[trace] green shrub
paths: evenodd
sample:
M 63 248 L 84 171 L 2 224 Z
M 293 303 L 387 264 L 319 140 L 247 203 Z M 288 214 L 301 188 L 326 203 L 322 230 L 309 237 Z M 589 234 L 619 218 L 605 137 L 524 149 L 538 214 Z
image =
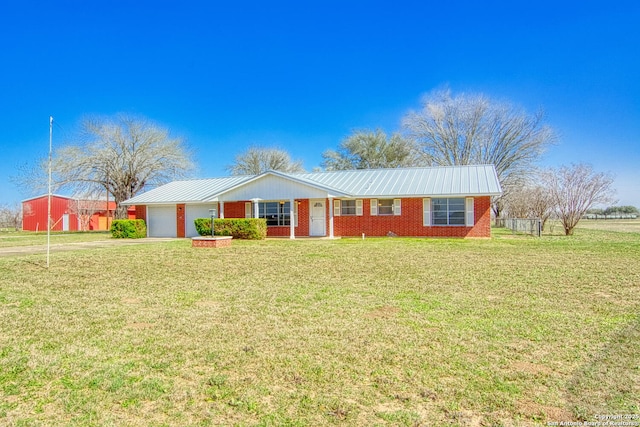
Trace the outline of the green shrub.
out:
M 200 236 L 210 236 L 211 234 L 211 218 L 196 218 L 194 221 L 195 226 L 196 230 Z
M 147 234 L 145 221 L 141 219 L 137 219 L 133 220 L 127 219 L 126 220 L 122 219 L 123 220 L 114 220 L 111 225 L 111 229 L 112 237 L 117 238 L 144 238 Z
M 214 219 L 214 225 L 215 235 L 220 236 L 231 236 L 236 239 L 257 240 L 265 239 L 267 234 L 267 229 L 266 220 L 262 218 L 226 218 L 224 219 Z M 211 218 L 199 218 L 194 220 L 196 231 L 202 236 L 211 236 Z

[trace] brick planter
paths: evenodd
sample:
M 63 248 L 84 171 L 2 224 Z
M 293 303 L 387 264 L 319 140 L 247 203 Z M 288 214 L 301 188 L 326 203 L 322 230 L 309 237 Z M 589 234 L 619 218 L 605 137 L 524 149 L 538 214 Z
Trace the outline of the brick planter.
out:
M 211 248 L 218 248 L 229 247 L 231 246 L 232 236 L 218 236 L 214 237 L 192 237 L 192 247 Z

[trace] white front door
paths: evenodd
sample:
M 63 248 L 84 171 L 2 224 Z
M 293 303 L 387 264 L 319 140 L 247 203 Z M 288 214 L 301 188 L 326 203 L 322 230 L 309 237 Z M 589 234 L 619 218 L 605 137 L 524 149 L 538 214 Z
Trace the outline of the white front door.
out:
M 63 231 L 69 231 L 69 214 L 64 213 L 62 219 Z
M 326 236 L 326 219 L 325 200 L 310 200 L 310 236 Z

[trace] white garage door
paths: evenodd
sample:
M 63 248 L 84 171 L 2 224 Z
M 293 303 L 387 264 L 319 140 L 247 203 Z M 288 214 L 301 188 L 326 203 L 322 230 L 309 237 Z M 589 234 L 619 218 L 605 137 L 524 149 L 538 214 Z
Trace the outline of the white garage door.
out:
M 149 237 L 177 237 L 177 231 L 176 208 L 175 204 L 168 206 L 148 206 L 148 219 L 147 224 Z
M 196 205 L 186 205 L 186 225 L 185 229 L 186 233 L 186 237 L 195 237 L 199 235 L 196 230 L 194 220 L 198 218 L 210 218 L 210 214 L 209 210 L 215 208 L 217 213 L 217 206 L 214 204 L 202 205 L 201 203 Z

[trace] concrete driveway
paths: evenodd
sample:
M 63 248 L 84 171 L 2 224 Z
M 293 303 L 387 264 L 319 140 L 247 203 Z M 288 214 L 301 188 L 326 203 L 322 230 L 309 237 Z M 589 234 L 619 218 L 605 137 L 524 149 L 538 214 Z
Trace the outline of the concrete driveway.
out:
M 58 252 L 90 249 L 117 246 L 130 245 L 145 244 L 179 240 L 175 238 L 142 238 L 140 239 L 114 239 L 85 242 L 57 244 L 50 244 L 50 252 Z M 45 254 L 47 249 L 46 245 L 36 245 L 32 246 L 19 246 L 0 248 L 0 257 L 4 257 L 19 256 L 35 254 Z

